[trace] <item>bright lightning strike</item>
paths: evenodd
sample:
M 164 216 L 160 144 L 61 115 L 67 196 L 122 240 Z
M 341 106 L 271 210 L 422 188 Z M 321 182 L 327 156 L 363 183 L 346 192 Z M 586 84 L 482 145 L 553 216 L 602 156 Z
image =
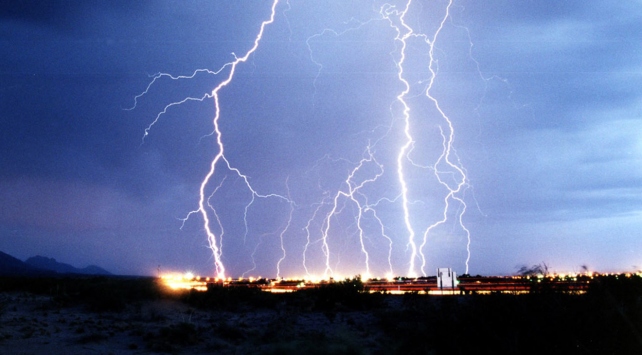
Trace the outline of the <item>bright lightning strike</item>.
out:
M 331 206 L 330 210 L 325 216 L 323 223 L 323 230 L 321 236 L 323 253 L 325 257 L 325 268 L 323 274 L 324 279 L 335 275 L 334 274 L 331 261 L 331 253 L 328 241 L 330 237 L 331 224 L 334 217 L 342 212 L 346 201 L 353 203 L 356 208 L 355 217 L 359 243 L 361 252 L 364 258 L 364 275 L 371 275 L 370 266 L 369 254 L 364 242 L 365 235 L 362 225 L 364 211 L 368 208 L 365 197 L 360 191 L 367 184 L 376 181 L 378 177 L 383 174 L 383 166 L 377 162 L 373 155 L 370 145 L 366 150 L 366 157 L 360 160 L 353 169 L 349 172 L 348 176 L 329 204 Z M 358 173 L 367 165 L 371 165 L 374 164 L 375 170 L 365 177 L 357 178 Z M 309 248 L 309 240 L 305 249 Z M 312 218 L 316 217 L 317 209 Z M 311 220 L 307 224 L 309 227 Z
M 273 197 L 289 201 L 286 197 L 275 194 L 259 194 L 251 185 L 247 176 L 229 162 L 225 155 L 225 147 L 223 143 L 223 135 L 219 123 L 221 112 L 220 98 L 219 94 L 233 79 L 238 65 L 247 61 L 258 48 L 266 27 L 274 22 L 278 0 L 274 0 L 271 9 L 270 18 L 262 22 L 259 32 L 255 39 L 252 47 L 241 58 L 234 55 L 235 60 L 225 64 L 217 71 L 202 69 L 196 70 L 191 76 L 174 76 L 164 73 L 155 75 L 144 92 L 135 97 L 135 107 L 139 98 L 146 94 L 154 83 L 159 79 L 166 77 L 175 80 L 194 78 L 200 72 L 217 75 L 227 68 L 228 72 L 227 77 L 214 88 L 211 93 L 206 94 L 199 98 L 190 97 L 169 104 L 162 110 L 145 130 L 143 140 L 152 128 L 171 107 L 179 105 L 189 101 L 202 101 L 208 98 L 214 99 L 215 113 L 213 120 L 214 130 L 218 152 L 211 162 L 210 167 L 200 186 L 199 193 L 198 209 L 189 213 L 182 223 L 192 214 L 199 213 L 203 219 L 203 227 L 207 235 L 209 246 L 213 254 L 217 277 L 224 278 L 226 269 L 222 259 L 222 245 L 223 228 L 216 212 L 209 202 L 220 186 L 217 187 L 211 195 L 207 194 L 207 189 L 217 170 L 217 165 L 222 162 L 227 169 L 237 174 L 244 181 L 246 186 L 251 191 L 251 200 L 246 206 L 246 216 L 248 208 L 253 204 L 255 198 L 268 198 Z M 211 226 L 211 218 L 210 214 L 214 215 L 220 228 L 220 234 L 215 233 Z
M 468 273 L 468 266 L 470 255 L 470 233 L 463 223 L 463 216 L 466 210 L 466 205 L 464 201 L 459 195 L 468 186 L 465 171 L 458 161 L 453 163 L 454 147 L 454 129 L 451 121 L 440 106 L 439 101 L 430 93 L 436 78 L 434 51 L 439 36 L 449 16 L 452 0 L 448 2 L 443 16 L 432 36 L 415 32 L 405 19 L 413 2 L 409 0 L 401 11 L 390 5 L 382 6 L 382 15 L 390 21 L 390 25 L 394 28 L 397 34 L 395 40 L 401 43 L 399 57 L 397 64 L 399 81 L 403 83 L 403 89 L 396 98 L 401 105 L 404 124 L 404 134 L 405 140 L 398 151 L 397 160 L 397 172 L 401 193 L 404 223 L 408 234 L 408 245 L 410 252 L 408 275 L 412 277 L 417 275 L 416 259 L 419 258 L 421 262 L 420 272 L 425 275 L 426 258 L 423 250 L 427 243 L 430 232 L 438 226 L 447 222 L 451 200 L 461 204 L 461 209 L 457 212 L 459 225 L 465 231 L 467 238 L 467 257 L 465 263 L 465 273 Z M 428 79 L 428 85 L 424 90 L 425 95 L 433 104 L 448 128 L 448 134 L 446 138 L 441 125 L 439 129 L 443 140 L 443 149 L 438 159 L 433 165 L 435 175 L 440 184 L 446 188 L 447 192 L 444 202 L 443 218 L 426 229 L 421 245 L 417 247 L 416 235 L 413 225 L 409 205 L 409 190 L 406 178 L 406 165 L 416 165 L 409 156 L 415 143 L 412 131 L 412 122 L 420 118 L 413 116 L 407 100 L 413 86 L 407 78 L 406 60 L 408 55 L 409 42 L 419 40 L 427 46 L 428 58 L 427 64 L 430 75 Z M 455 181 L 455 187 L 444 181 L 440 175 L 448 173 Z M 438 170 L 440 166 L 445 164 L 448 170 L 443 173 Z
M 134 106 L 162 80 L 190 80 L 203 73 L 220 79 L 212 91 L 166 104 L 144 131 L 143 143 L 154 127 L 172 108 L 190 101 L 213 100 L 214 106 L 213 129 L 207 136 L 215 140 L 216 151 L 200 184 L 197 207 L 182 220 L 183 225 L 194 215 L 200 215 L 218 278 L 225 278 L 227 271 L 223 236 L 230 239 L 219 197 L 230 173 L 250 196 L 244 203 L 242 219 L 237 222 L 244 227 L 244 234 L 234 236 L 244 244 L 257 239 L 257 232 L 250 229 L 251 210 L 260 199 L 279 204 L 287 203 L 287 212 L 280 217 L 281 224 L 270 232 L 259 234 L 255 245 L 250 246 L 252 265 L 243 275 L 259 271 L 255 258 L 263 252 L 262 244 L 275 240 L 279 250 L 272 250 L 276 275 L 302 271 L 292 269 L 297 264 L 309 278 L 328 278 L 340 275 L 386 276 L 397 275 L 401 272 L 408 276 L 427 275 L 430 256 L 441 252 L 431 244 L 437 231 L 449 225 L 455 233 L 464 234 L 466 241 L 465 273 L 469 272 L 471 234 L 463 221 L 466 210 L 465 193 L 469 185 L 467 173 L 455 149 L 455 125 L 435 92 L 439 71 L 436 52 L 451 15 L 452 0 L 434 5 L 437 20 L 433 26 L 418 26 L 413 12 L 424 3 L 409 0 L 402 5 L 385 4 L 362 20 L 353 16 L 332 28 L 319 28 L 296 40 L 296 28 L 287 17 L 297 15 L 298 8 L 287 2 L 279 14 L 279 0 L 273 0 L 268 19 L 263 21 L 250 49 L 214 70 L 197 69 L 191 75 L 175 76 L 165 73 L 155 74 L 143 92 L 134 98 Z M 262 43 L 268 27 L 274 24 L 280 13 L 289 30 L 290 52 L 277 53 L 285 59 L 302 58 L 308 61 L 308 115 L 326 117 L 323 110 L 334 105 L 353 105 L 339 89 L 338 94 L 328 95 L 330 80 L 342 67 L 361 60 L 356 58 L 335 58 L 328 52 L 339 50 L 328 44 L 351 43 L 370 31 L 383 35 L 369 42 L 382 53 L 389 72 L 381 70 L 373 75 L 375 79 L 386 76 L 396 91 L 387 94 L 381 112 L 372 115 L 374 120 L 358 130 L 343 136 L 354 140 L 348 150 L 323 151 L 326 146 L 300 148 L 315 153 L 299 170 L 292 168 L 283 172 L 289 178 L 271 184 L 286 189 L 284 194 L 259 192 L 248 175 L 228 158 L 221 121 L 226 117 L 222 112 L 225 105 L 220 94 L 234 81 L 239 66 L 246 64 L 256 51 L 275 42 Z M 330 148 L 343 145 L 328 138 L 324 143 Z M 432 146 L 440 149 L 429 154 L 424 151 Z M 272 208 L 272 213 L 283 213 L 282 208 Z M 349 115 L 343 118 L 349 125 L 353 118 Z M 274 219 L 275 215 L 264 215 L 263 220 Z M 435 205 L 440 212 L 433 217 Z M 428 32 L 419 31 L 425 28 L 433 28 Z M 294 137 L 305 132 L 295 131 Z M 307 144 L 304 139 L 297 144 Z

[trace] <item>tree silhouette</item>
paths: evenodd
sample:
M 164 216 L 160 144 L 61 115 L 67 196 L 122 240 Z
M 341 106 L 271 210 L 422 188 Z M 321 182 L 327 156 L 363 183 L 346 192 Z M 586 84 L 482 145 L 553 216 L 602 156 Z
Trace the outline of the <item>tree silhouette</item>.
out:
M 547 276 L 549 273 L 549 267 L 545 262 L 541 262 L 543 263 L 533 265 L 529 267 L 529 266 L 525 265 L 521 266 L 518 270 L 518 274 L 522 276 L 533 276 L 540 275 Z

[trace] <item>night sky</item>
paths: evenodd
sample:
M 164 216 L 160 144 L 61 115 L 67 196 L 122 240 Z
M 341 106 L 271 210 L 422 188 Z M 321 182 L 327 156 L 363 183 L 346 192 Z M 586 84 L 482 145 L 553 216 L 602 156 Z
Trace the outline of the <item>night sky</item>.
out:
M 225 150 L 204 190 L 205 207 L 220 255 L 213 255 L 198 209 L 200 187 L 219 151 L 213 121 L 216 113 L 212 90 L 230 76 L 231 63 L 251 50 L 262 23 L 270 19 L 272 1 L 25 1 L 0 3 L 0 250 L 22 259 L 41 254 L 80 267 L 95 263 L 117 274 L 155 275 L 158 269 L 215 276 L 218 256 L 228 276 L 350 276 L 369 272 L 373 275 L 435 274 L 436 267 L 451 267 L 459 274 L 513 274 L 520 266 L 544 262 L 554 271 L 630 271 L 642 269 L 642 6 L 639 2 L 466 0 L 412 2 L 402 18 L 406 2 L 362 1 L 281 1 L 256 50 L 235 68 L 231 82 L 218 91 L 220 114 L 218 122 Z

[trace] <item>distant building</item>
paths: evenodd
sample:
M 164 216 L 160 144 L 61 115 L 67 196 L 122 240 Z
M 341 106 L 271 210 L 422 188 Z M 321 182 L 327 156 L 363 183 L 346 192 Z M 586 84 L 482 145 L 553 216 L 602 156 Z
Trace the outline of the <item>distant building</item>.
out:
M 457 286 L 458 282 L 456 278 L 456 273 L 450 268 L 437 268 L 437 284 L 438 288 L 442 290 L 446 288 L 447 289 L 453 289 Z

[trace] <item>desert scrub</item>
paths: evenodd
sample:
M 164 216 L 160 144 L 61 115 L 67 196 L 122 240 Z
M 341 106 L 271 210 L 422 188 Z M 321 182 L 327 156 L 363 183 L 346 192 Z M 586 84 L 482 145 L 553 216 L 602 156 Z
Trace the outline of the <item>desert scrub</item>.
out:
M 178 346 L 188 346 L 195 345 L 200 342 L 197 330 L 194 324 L 185 322 L 181 322 L 160 329 L 157 334 L 150 333 L 145 336 L 148 348 L 153 351 L 166 352 L 175 352 L 178 350 Z
M 179 295 L 179 299 L 184 303 L 193 307 L 201 309 L 212 309 L 230 311 L 237 311 L 249 308 L 274 308 L 279 300 L 278 295 L 273 294 L 254 287 L 227 287 L 216 285 L 209 285 L 205 292 L 194 290 L 185 291 Z

